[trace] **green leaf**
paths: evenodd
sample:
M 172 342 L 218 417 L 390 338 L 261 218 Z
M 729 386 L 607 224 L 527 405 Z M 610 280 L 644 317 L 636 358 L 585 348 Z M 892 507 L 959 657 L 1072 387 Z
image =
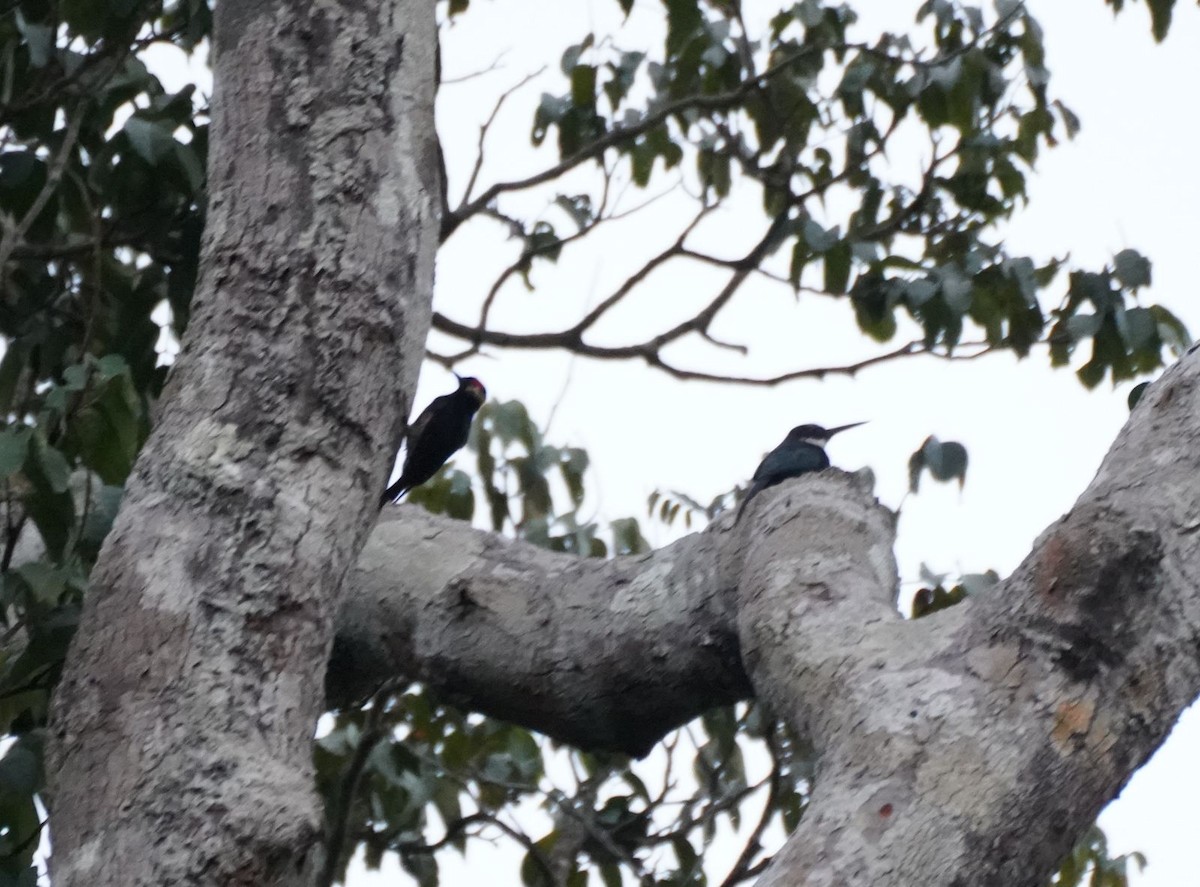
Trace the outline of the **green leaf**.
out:
M 824 256 L 825 289 L 832 293 L 844 293 L 847 289 L 851 267 L 852 258 L 850 244 L 843 240 L 827 251 Z
M 839 243 L 839 233 L 837 229 L 827 230 L 814 219 L 810 218 L 805 221 L 803 228 L 804 241 L 815 253 L 824 253 Z
M 964 484 L 968 459 L 966 449 L 962 444 L 955 442 L 943 442 L 937 447 L 936 454 L 927 454 L 927 463 L 933 476 L 940 481 L 958 480 L 960 487 Z
M 957 479 L 961 488 L 965 482 L 965 476 L 968 460 L 966 448 L 962 444 L 955 442 L 942 442 L 930 435 L 924 442 L 920 448 L 909 457 L 909 490 L 914 493 L 918 492 L 921 474 L 926 468 L 937 481 L 946 481 Z
M 616 555 L 639 554 L 650 550 L 650 545 L 640 532 L 640 528 L 637 519 L 632 517 L 613 520 L 610 525 L 612 530 L 614 544 L 613 548 Z
M 173 125 L 152 121 L 136 116 L 128 119 L 123 129 L 134 151 L 148 163 L 157 166 L 168 154 L 173 152 L 176 142 L 172 134 Z
M 17 385 L 21 378 L 22 372 L 27 368 L 28 350 L 20 345 L 15 341 L 10 341 L 4 351 L 3 358 L 0 358 L 0 410 L 7 412 L 12 409 Z
M 1156 351 L 1159 347 L 1157 336 L 1158 325 L 1149 309 L 1143 308 L 1132 308 L 1116 315 L 1117 326 L 1126 345 L 1130 352 L 1135 352 L 1153 343 Z
M 573 504 L 577 507 L 582 503 L 584 495 L 584 474 L 588 465 L 588 456 L 585 450 L 578 448 L 569 448 L 561 452 L 561 472 Z
M 571 94 L 573 102 L 578 106 L 591 108 L 595 105 L 596 83 L 596 67 L 589 65 L 576 65 L 571 73 Z
M 68 571 L 43 561 L 36 561 L 19 566 L 15 571 L 24 581 L 38 603 L 51 607 L 56 606 L 67 587 Z
M 1102 321 L 1102 316 L 1092 313 L 1074 314 L 1065 321 L 1065 329 L 1073 341 L 1092 338 L 1099 331 Z
M 560 67 L 563 74 L 571 76 L 578 63 L 582 54 L 593 46 L 595 41 L 594 34 L 589 33 L 580 43 L 568 46 L 561 56 Z
M 1151 285 L 1151 266 L 1150 261 L 1133 249 L 1124 249 L 1114 256 L 1115 275 L 1122 285 L 1135 290 L 1140 287 Z
M 26 461 L 32 432 L 32 428 L 25 426 L 6 427 L 0 434 L 0 478 L 8 478 L 23 467 Z
M 95 363 L 95 368 L 101 379 L 111 379 L 125 374 L 128 369 L 128 365 L 124 358 L 118 354 L 108 354 L 98 359 Z
M 94 487 L 80 533 L 80 541 L 82 550 L 89 559 L 94 560 L 98 555 L 100 547 L 115 521 L 124 492 L 124 487 L 101 485 Z
M 986 593 L 999 583 L 1000 579 L 999 574 L 993 570 L 988 570 L 983 573 L 970 573 L 960 576 L 959 586 L 969 595 L 976 595 Z
M 933 588 L 921 588 L 914 596 L 911 608 L 911 612 L 914 619 L 923 617 L 935 612 L 946 609 L 962 601 L 966 596 L 966 591 L 961 585 L 948 590 L 939 585 Z
M 667 33 L 666 46 L 669 56 L 677 56 L 681 51 L 701 29 L 703 20 L 697 0 L 664 0 L 667 11 Z
M 1096 387 L 1103 379 L 1106 371 L 1106 365 L 1093 359 L 1080 368 L 1076 373 L 1081 382 L 1089 389 Z
M 65 657 L 68 645 L 76 629 L 78 617 L 77 608 L 65 607 L 54 611 L 53 615 L 40 621 L 30 633 L 30 642 L 18 657 L 12 662 L 4 676 L 5 689 L 35 685 L 43 692 L 54 684 Z M 46 701 L 45 696 L 33 701 L 40 703 Z M 5 702 L 4 694 L 0 693 L 0 704 Z M 6 714 L 12 714 L 12 707 L 5 708 Z
M 1192 346 L 1192 340 L 1188 329 L 1178 317 L 1162 306 L 1156 305 L 1149 308 L 1158 325 L 1158 335 L 1162 342 L 1177 356 L 1181 356 Z
M 1078 116 L 1060 100 L 1055 100 L 1053 103 L 1054 107 L 1058 110 L 1062 118 L 1069 139 L 1074 139 L 1081 129 L 1081 122 Z
M 955 314 L 960 316 L 966 313 L 971 307 L 973 294 L 971 281 L 956 268 L 952 266 L 946 266 L 938 270 L 938 274 L 941 294 L 947 306 Z
M 69 538 L 74 522 L 73 502 L 69 491 L 70 467 L 62 453 L 46 442 L 39 429 L 30 436 L 30 445 L 25 465 L 25 473 L 34 488 L 26 498 L 26 507 L 52 557 L 61 557 Z
M 41 790 L 44 780 L 42 744 L 39 733 L 26 733 L 10 746 L 0 761 L 0 797 L 11 799 L 15 797 L 27 796 Z
M 897 293 L 904 292 L 907 297 L 922 281 L 909 284 L 903 281 L 886 279 L 877 273 L 867 273 L 857 278 L 850 294 L 858 326 L 875 340 L 881 342 L 890 340 L 896 334 L 895 300 Z
M 46 181 L 47 175 L 46 166 L 33 151 L 11 150 L 0 153 L 0 198 L 4 199 L 7 211 L 15 215 L 25 213 L 34 203 Z
M 67 461 L 61 452 L 48 444 L 39 433 L 34 433 L 30 439 L 33 443 L 32 450 L 36 468 L 48 491 L 56 493 L 64 493 L 69 489 L 71 468 Z
M 569 215 L 576 226 L 581 231 L 588 227 L 594 220 L 595 214 L 591 204 L 590 196 L 586 194 L 567 196 L 559 194 L 555 199 L 555 204 L 561 208 Z
M 535 854 L 533 849 L 523 857 L 520 869 L 521 882 L 528 887 L 552 887 L 545 871 Z M 533 846 L 540 855 L 541 860 L 549 857 L 558 839 L 559 835 L 557 831 L 551 831 L 545 836 L 535 842 Z
M 118 360 L 122 365 L 120 373 L 99 384 L 103 386 L 78 409 L 70 430 L 70 436 L 83 463 L 96 472 L 105 484 L 121 485 L 131 471 L 144 436 L 144 421 L 141 404 L 122 361 Z M 112 372 L 116 362 L 109 364 L 107 369 Z M 97 375 L 103 379 L 103 371 Z
M 1156 42 L 1162 42 L 1167 35 L 1171 23 L 1173 7 L 1175 0 L 1147 0 L 1151 15 L 1152 31 Z
M 486 415 L 491 421 L 495 436 L 503 444 L 518 442 L 522 443 L 528 451 L 533 451 L 540 442 L 540 436 L 532 422 L 524 405 L 518 401 L 492 403 Z
M 17 26 L 24 39 L 29 51 L 30 63 L 35 68 L 44 68 L 52 56 L 55 43 L 55 35 L 54 28 L 48 25 L 29 23 L 18 8 L 16 15 Z

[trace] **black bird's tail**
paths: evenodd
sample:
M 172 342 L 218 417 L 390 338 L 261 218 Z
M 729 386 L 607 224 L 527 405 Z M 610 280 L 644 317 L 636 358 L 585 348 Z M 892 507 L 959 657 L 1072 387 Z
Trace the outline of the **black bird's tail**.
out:
M 380 503 L 381 508 L 390 503 L 397 503 L 411 488 L 404 478 L 401 477 L 387 488 L 381 498 Z
M 740 520 L 747 506 L 755 496 L 769 485 L 756 480 L 750 487 L 745 497 L 742 501 L 736 515 L 734 525 L 736 526 Z

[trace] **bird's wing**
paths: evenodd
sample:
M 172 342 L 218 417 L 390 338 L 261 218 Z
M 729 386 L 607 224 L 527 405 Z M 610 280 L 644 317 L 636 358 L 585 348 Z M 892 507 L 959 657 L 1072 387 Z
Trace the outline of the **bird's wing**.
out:
M 420 414 L 417 419 L 408 426 L 405 438 L 406 446 L 411 450 L 413 442 L 419 439 L 437 411 L 439 404 L 444 400 L 449 399 L 450 395 L 443 395 L 433 400 Z
M 753 476 L 754 481 L 769 484 L 807 472 L 820 470 L 829 467 L 830 463 L 827 455 L 822 448 L 808 443 L 798 446 L 781 446 L 770 452 L 759 465 Z
M 420 438 L 436 413 L 440 402 L 449 398 L 449 394 L 433 399 L 419 415 L 417 419 L 408 426 L 405 437 L 406 453 L 404 468 L 407 469 L 409 460 L 415 444 Z M 391 502 L 395 502 L 407 492 L 411 486 L 407 481 L 404 470 L 402 470 L 401 476 L 389 486 L 381 498 L 381 505 Z

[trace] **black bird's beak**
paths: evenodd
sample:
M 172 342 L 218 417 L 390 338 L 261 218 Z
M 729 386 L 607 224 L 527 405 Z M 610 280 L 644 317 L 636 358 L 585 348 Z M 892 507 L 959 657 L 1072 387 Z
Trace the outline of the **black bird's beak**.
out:
M 827 430 L 827 436 L 831 437 L 836 434 L 846 430 L 866 424 L 868 423 L 865 421 L 835 427 Z

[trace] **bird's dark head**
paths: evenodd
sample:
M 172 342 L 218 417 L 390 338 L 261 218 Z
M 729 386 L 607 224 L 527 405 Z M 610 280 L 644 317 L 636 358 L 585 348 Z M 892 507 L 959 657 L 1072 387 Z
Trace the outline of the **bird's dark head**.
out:
M 486 390 L 484 386 L 477 378 L 471 377 L 463 377 L 455 374 L 459 384 L 458 392 L 467 392 L 481 405 L 486 401 Z
M 810 443 L 822 446 L 833 436 L 842 431 L 864 424 L 864 422 L 859 422 L 827 429 L 822 426 L 814 424 L 807 424 L 795 427 L 788 433 L 787 440 L 792 443 Z

